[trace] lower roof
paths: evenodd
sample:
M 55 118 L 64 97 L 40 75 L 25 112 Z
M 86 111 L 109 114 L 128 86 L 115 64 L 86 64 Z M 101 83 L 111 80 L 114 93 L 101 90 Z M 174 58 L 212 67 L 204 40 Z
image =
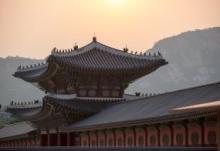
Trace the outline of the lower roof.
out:
M 158 119 L 168 116 L 174 115 L 177 113 L 171 112 L 174 108 L 178 108 L 186 106 L 194 105 L 198 104 L 211 102 L 215 101 L 220 100 L 220 83 L 211 84 L 198 87 L 181 90 L 176 91 L 158 95 L 151 97 L 147 97 L 131 101 L 126 101 L 122 103 L 117 104 L 102 111 L 84 120 L 80 121 L 65 128 L 65 130 L 84 130 L 92 128 L 97 129 L 95 128 L 102 127 L 107 127 L 110 125 L 115 125 L 119 124 L 133 121 L 137 121 L 151 119 Z
M 33 126 L 30 122 L 17 122 L 17 123 L 6 125 L 2 128 L 0 130 L 0 139 L 10 138 L 13 137 L 25 135 L 37 129 L 34 127 Z

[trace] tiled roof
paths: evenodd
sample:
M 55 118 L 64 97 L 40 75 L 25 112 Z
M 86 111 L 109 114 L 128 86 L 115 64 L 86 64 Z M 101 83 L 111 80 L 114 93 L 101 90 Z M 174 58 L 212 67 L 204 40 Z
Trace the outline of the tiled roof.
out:
M 76 50 L 59 51 L 55 48 L 56 49 L 53 49 L 52 53 L 48 60 L 52 60 L 56 62 L 61 65 L 65 65 L 80 69 L 97 70 L 120 70 L 127 69 L 125 70 L 144 69 L 149 69 L 155 67 L 157 68 L 167 63 L 162 57 L 160 53 L 152 55 L 141 55 L 133 54 L 107 46 L 96 41 L 94 41 L 83 47 Z
M 9 108 L 8 107 L 7 112 L 9 112 L 15 115 L 19 118 L 23 118 L 22 119 L 26 117 L 32 116 L 41 112 L 42 106 L 40 106 L 36 108 L 23 108 L 25 109 L 17 108 L 18 109 L 14 108 L 13 109 Z
M 11 125 L 6 125 L 2 128 L 0 130 L 0 139 L 2 139 L 12 137 L 23 135 L 24 135 L 37 129 L 33 127 L 31 123 L 27 122 L 17 122 L 19 123 L 9 124 Z
M 48 64 L 46 62 L 45 64 L 43 63 L 41 64 L 36 65 L 32 65 L 24 67 L 19 66 L 17 70 L 14 74 L 13 76 L 21 78 L 27 81 L 33 81 L 41 76 L 47 72 L 48 68 Z
M 122 73 L 126 75 L 131 75 L 133 76 L 128 76 L 130 81 L 132 81 L 151 72 L 152 72 L 161 66 L 167 64 L 166 60 L 162 56 L 159 52 L 154 54 L 138 53 L 140 54 L 134 53 L 128 53 L 128 49 L 124 50 L 121 50 L 110 47 L 98 42 L 93 40 L 92 42 L 82 48 L 67 50 L 60 51 L 54 48 L 51 55 L 47 57 L 47 63 L 36 64 L 24 67 L 19 66 L 17 70 L 14 74 L 15 77 L 20 78 L 26 81 L 34 83 L 38 87 L 44 90 L 48 91 L 47 82 L 49 80 L 54 76 L 56 76 L 58 69 L 71 71 L 71 73 L 78 72 L 85 72 L 89 71 L 97 74 L 104 73 L 108 74 L 109 73 L 117 73 L 121 74 Z M 133 74 L 135 71 L 135 75 Z
M 66 129 L 73 130 L 79 130 L 89 128 L 97 128 L 98 126 L 103 127 L 110 125 L 115 125 L 128 122 L 140 121 L 142 120 L 146 121 L 154 119 L 158 119 L 175 114 L 171 112 L 172 109 L 181 107 L 186 106 L 204 103 L 211 102 L 215 101 L 220 99 L 220 83 L 215 83 L 217 84 L 212 84 L 199 87 L 191 88 L 163 94 L 151 97 L 138 99 L 134 101 L 127 101 L 123 103 L 118 104 L 108 108 L 88 118 L 70 126 Z
M 105 108 L 110 106 L 110 105 L 125 101 L 134 99 L 141 98 L 140 96 L 127 95 L 124 95 L 124 98 L 103 98 L 97 97 L 99 98 L 93 97 L 77 97 L 76 94 L 50 94 L 45 97 L 45 100 L 49 101 L 49 103 L 54 105 L 58 105 L 61 107 L 71 108 L 71 109 L 84 112 L 90 112 L 95 113 Z M 44 111 L 46 115 L 50 111 L 46 112 L 45 110 L 49 109 L 47 108 L 43 108 L 41 101 L 40 103 L 34 104 L 19 105 L 15 104 L 8 106 L 7 111 L 11 113 L 15 114 L 22 119 L 36 119 L 32 117 L 39 117 Z
M 32 102 L 13 102 L 13 103 L 7 106 L 7 112 L 9 112 L 16 115 L 17 117 L 22 118 L 27 116 L 31 116 L 36 114 L 40 112 L 42 108 L 42 104 L 43 106 L 42 102 L 36 102 L 38 103 Z
M 72 109 L 76 111 L 82 112 L 95 113 L 107 107 L 118 101 L 110 100 L 106 101 L 104 97 L 103 100 L 99 100 L 102 99 L 103 98 L 97 98 L 98 100 L 95 100 L 95 98 L 86 98 L 76 97 L 76 95 L 61 95 L 57 94 L 59 95 L 47 95 L 45 98 L 45 100 L 50 101 L 48 102 L 54 105 L 59 105 L 60 107 L 64 107 Z M 124 100 L 120 98 L 121 102 L 122 101 Z
M 34 103 L 33 102 L 28 104 L 27 102 L 26 105 L 23 101 L 22 104 L 18 104 L 8 105 L 7 108 L 12 109 L 22 109 L 35 108 L 42 107 L 42 102 Z

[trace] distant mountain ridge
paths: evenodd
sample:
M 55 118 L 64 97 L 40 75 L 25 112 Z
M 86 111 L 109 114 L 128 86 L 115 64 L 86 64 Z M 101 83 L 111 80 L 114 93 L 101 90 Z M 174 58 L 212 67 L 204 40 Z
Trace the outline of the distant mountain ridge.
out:
M 146 52 L 155 52 L 160 51 L 165 59 L 169 62 L 169 64 L 160 68 L 156 71 L 134 82 L 127 90 L 127 92 L 133 93 L 137 91 L 144 93 L 162 93 L 196 86 L 203 85 L 211 83 L 220 82 L 220 27 L 213 28 L 185 32 L 181 34 L 160 40 L 151 49 Z
M 220 27 L 201 30 L 191 31 L 187 32 L 171 37 L 163 39 L 157 42 L 148 52 L 155 52 L 160 51 L 165 59 L 169 62 L 169 64 L 160 68 L 154 72 L 148 75 L 137 80 L 133 83 L 126 89 L 126 93 L 134 94 L 135 92 L 150 93 L 161 93 L 187 88 L 207 84 L 216 82 L 220 82 Z M 35 99 L 41 99 L 45 94 L 40 90 L 29 83 L 19 79 L 13 77 L 12 75 L 16 70 L 19 65 L 28 65 L 36 63 L 43 61 L 41 60 L 31 59 L 19 57 L 8 57 L 6 58 L 0 58 L 0 104 L 7 105 L 11 100 L 18 101 L 31 101 Z

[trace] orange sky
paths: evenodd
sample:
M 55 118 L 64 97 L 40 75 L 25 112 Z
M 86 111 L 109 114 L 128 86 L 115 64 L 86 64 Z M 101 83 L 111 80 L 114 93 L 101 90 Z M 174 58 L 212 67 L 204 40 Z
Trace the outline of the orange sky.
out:
M 111 46 L 121 49 L 127 45 L 129 49 L 140 51 L 146 50 L 152 47 L 155 42 L 162 38 L 178 34 L 182 32 L 190 30 L 207 28 L 209 27 L 220 26 L 220 0 L 0 0 L 0 56 L 4 57 L 9 55 L 14 56 L 16 55 L 35 58 L 43 58 L 47 56 L 53 47 L 65 49 L 73 47 L 75 41 L 80 47 L 90 42 L 94 33 L 99 41 Z

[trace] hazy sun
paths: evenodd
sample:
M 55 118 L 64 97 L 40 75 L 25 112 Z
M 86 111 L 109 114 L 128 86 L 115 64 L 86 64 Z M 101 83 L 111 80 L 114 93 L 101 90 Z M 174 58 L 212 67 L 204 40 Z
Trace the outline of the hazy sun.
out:
M 121 5 L 126 1 L 124 0 L 109 0 L 112 4 L 113 5 Z
M 108 4 L 109 5 L 113 7 L 118 7 L 124 5 L 125 5 L 126 1 L 127 0 L 106 0 L 106 1 Z

